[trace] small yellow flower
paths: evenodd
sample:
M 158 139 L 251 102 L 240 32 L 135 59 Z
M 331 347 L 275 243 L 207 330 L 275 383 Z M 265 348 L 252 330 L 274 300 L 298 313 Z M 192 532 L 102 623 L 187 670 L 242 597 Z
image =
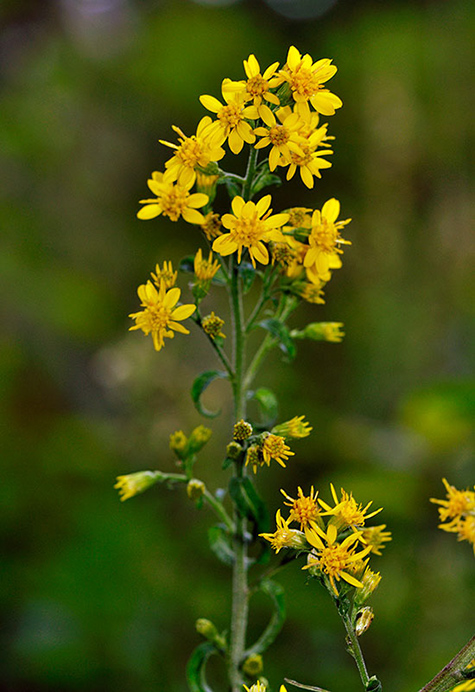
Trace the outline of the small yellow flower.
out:
M 295 416 L 290 420 L 273 427 L 271 431 L 272 433 L 283 436 L 286 439 L 301 439 L 309 436 L 313 428 L 305 420 L 303 415 L 299 416 Z
M 167 290 L 171 288 L 175 285 L 177 277 L 177 271 L 173 270 L 172 262 L 163 261 L 163 267 L 161 270 L 159 264 L 157 264 L 155 269 L 155 273 L 151 273 L 152 278 L 157 287 L 160 287 L 160 283 L 163 279 Z
M 475 492 L 471 491 L 467 489 L 462 491 L 449 484 L 444 477 L 442 481 L 447 491 L 447 500 L 440 500 L 431 498 L 431 502 L 442 506 L 438 508 L 440 521 L 444 522 L 448 520 L 461 517 L 463 515 L 471 513 L 475 515 Z
M 332 261 L 335 256 L 342 253 L 342 250 L 338 247 L 342 244 L 351 244 L 350 242 L 342 238 L 339 231 L 352 220 L 337 221 L 340 210 L 340 202 L 333 198 L 324 203 L 321 211 L 315 210 L 312 216 L 312 226 L 308 240 L 309 244 L 309 248 L 304 259 L 304 265 L 307 269 L 315 267 L 316 274 L 325 274 L 328 270 L 332 268 Z
M 290 180 L 298 168 L 303 183 L 310 189 L 314 187 L 314 177 L 321 178 L 320 170 L 331 167 L 331 162 L 322 157 L 333 154 L 327 142 L 331 138 L 327 136 L 327 124 L 317 127 L 318 121 L 318 114 L 312 114 L 315 118 L 309 117 L 308 121 L 303 120 L 298 132 L 292 137 L 288 144 L 288 153 L 283 152 L 278 164 L 282 166 L 289 166 L 285 179 Z
M 264 242 L 275 241 L 281 241 L 283 237 L 280 229 L 288 220 L 288 214 L 282 214 L 270 215 L 271 195 L 266 195 L 256 203 L 251 201 L 245 202 L 243 198 L 239 196 L 234 197 L 232 201 L 232 208 L 233 214 L 224 214 L 221 220 L 223 225 L 229 232 L 225 233 L 214 240 L 212 249 L 223 256 L 238 252 L 238 262 L 241 262 L 242 253 L 244 248 L 248 249 L 252 264 L 256 267 L 256 260 L 263 264 L 269 264 L 269 254 Z
M 290 528 L 291 519 L 286 520 L 282 518 L 280 510 L 277 510 L 276 517 L 276 524 L 277 528 L 274 533 L 265 533 L 259 534 L 261 537 L 270 542 L 271 546 L 276 553 L 276 554 L 283 548 L 288 548 L 301 549 L 305 547 L 305 540 L 302 532 Z
M 188 442 L 188 454 L 194 454 L 198 452 L 206 445 L 210 438 L 212 434 L 212 430 L 202 425 L 198 425 L 191 433 Z
M 263 669 L 263 657 L 259 654 L 252 654 L 246 658 L 242 666 L 243 672 L 251 678 L 255 678 L 262 673 Z
M 365 544 L 371 546 L 371 552 L 376 555 L 381 555 L 381 549 L 385 547 L 384 544 L 392 539 L 391 532 L 385 530 L 387 525 L 378 525 L 380 526 L 366 527 L 361 530 L 361 541 Z
M 246 102 L 252 100 L 254 105 L 257 109 L 260 118 L 265 120 L 266 116 L 271 112 L 269 106 L 263 103 L 264 100 L 274 105 L 279 105 L 279 99 L 277 95 L 271 92 L 271 90 L 277 80 L 273 78 L 279 66 L 278 61 L 269 66 L 261 75 L 261 69 L 258 61 L 252 53 L 248 59 L 243 61 L 245 72 L 248 80 L 235 82 L 230 80 L 223 81 L 223 89 L 232 94 L 239 94 Z
M 259 681 L 255 682 L 250 688 L 245 685 L 243 685 L 244 689 L 248 692 L 266 692 L 267 688 L 266 685 L 263 684 Z
M 356 550 L 359 534 L 354 532 L 344 539 L 341 543 L 337 542 L 338 531 L 334 524 L 330 524 L 325 533 L 316 523 L 304 529 L 307 540 L 316 550 L 315 555 L 309 553 L 308 564 L 303 569 L 315 567 L 328 577 L 331 588 L 336 596 L 340 595 L 334 580 L 344 579 L 349 584 L 361 589 L 364 584 L 349 573 L 353 562 L 362 560 L 370 551 L 370 546 L 357 552 Z
M 315 110 L 324 115 L 333 115 L 336 109 L 343 105 L 339 98 L 324 87 L 325 82 L 329 80 L 337 71 L 336 66 L 332 65 L 330 59 L 321 59 L 314 63 L 310 55 L 303 55 L 292 45 L 289 49 L 285 66 L 279 73 L 280 80 L 289 84 L 294 99 L 300 112 L 304 114 L 308 112 L 309 101 Z
M 203 282 L 209 282 L 213 279 L 220 267 L 219 261 L 213 259 L 213 254 L 210 250 L 207 260 L 203 258 L 201 248 L 199 248 L 195 256 L 194 263 L 194 270 L 197 280 Z
M 157 198 L 140 200 L 140 203 L 146 205 L 137 212 L 138 219 L 149 220 L 162 214 L 169 217 L 173 221 L 177 221 L 181 215 L 186 222 L 193 224 L 204 224 L 205 218 L 198 209 L 208 204 L 208 196 L 203 193 L 196 193 L 190 194 L 189 190 L 194 183 L 189 181 L 184 185 L 173 182 L 173 175 L 169 173 L 154 172 L 147 182 L 149 188 L 155 194 Z
M 138 287 L 138 295 L 141 300 L 142 311 L 128 315 L 137 322 L 130 330 L 141 329 L 145 335 L 151 334 L 155 350 L 160 351 L 164 344 L 164 337 L 173 338 L 175 331 L 185 334 L 189 334 L 189 330 L 184 327 L 179 322 L 191 316 L 196 309 L 195 305 L 188 304 L 175 307 L 182 293 L 179 288 L 172 288 L 167 291 L 165 283 L 162 279 L 158 292 L 151 281 Z
M 331 523 L 335 525 L 339 529 L 344 529 L 351 527 L 354 531 L 358 527 L 363 527 L 366 520 L 374 516 L 380 512 L 382 508 L 367 514 L 367 511 L 373 502 L 371 500 L 364 508 L 355 501 L 351 493 L 349 495 L 342 487 L 341 492 L 341 500 L 339 501 L 333 484 L 330 484 L 332 494 L 335 505 L 333 508 L 319 498 L 319 502 L 326 512 L 322 513 L 332 517 Z M 361 531 L 358 531 L 358 535 L 361 535 Z M 370 551 L 373 548 L 369 546 Z
M 174 451 L 178 458 L 182 460 L 186 459 L 186 455 L 188 446 L 188 439 L 182 430 L 178 430 L 170 435 L 169 445 L 171 450 Z
M 307 302 L 313 304 L 325 304 L 324 295 L 322 290 L 321 285 L 311 282 L 300 282 L 295 285 L 295 290 L 301 298 L 302 298 Z
M 233 439 L 239 441 L 243 441 L 251 437 L 253 430 L 252 425 L 248 422 L 241 419 L 233 426 Z
M 165 165 L 171 180 L 177 180 L 182 186 L 194 185 L 196 178 L 196 167 L 205 168 L 211 162 L 216 162 L 224 157 L 225 151 L 220 146 L 220 136 L 209 126 L 213 123 L 209 116 L 205 116 L 198 124 L 196 135 L 187 137 L 179 127 L 172 126 L 173 130 L 178 134 L 179 146 L 163 140 L 159 142 L 176 150 L 175 154 Z
M 285 468 L 285 461 L 287 461 L 288 457 L 294 455 L 294 454 L 286 444 L 284 437 L 270 433 L 265 438 L 263 442 L 261 452 L 264 461 L 269 467 L 271 460 L 276 460 L 281 466 Z
M 234 94 L 226 89 L 226 85 L 229 80 L 224 80 L 222 87 L 222 92 L 225 105 L 213 96 L 207 95 L 200 96 L 200 101 L 205 108 L 211 112 L 216 113 L 218 120 L 213 123 L 214 129 L 220 136 L 219 142 L 222 143 L 227 139 L 231 151 L 235 154 L 239 154 L 243 147 L 245 142 L 252 145 L 255 141 L 255 136 L 248 120 L 253 120 L 259 117 L 258 109 L 254 106 L 246 106 L 244 98 L 238 94 Z
M 297 521 L 300 525 L 300 530 L 302 530 L 312 522 L 316 521 L 320 513 L 320 509 L 317 502 L 318 490 L 316 493 L 312 485 L 309 496 L 304 495 L 301 487 L 298 487 L 298 498 L 296 499 L 289 496 L 285 491 L 281 489 L 281 493 L 290 501 L 283 503 L 291 508 L 289 519 L 291 521 Z
M 224 324 L 224 320 L 217 316 L 212 312 L 211 314 L 203 318 L 202 323 L 202 327 L 204 332 L 213 339 L 220 338 L 226 338 L 225 334 L 221 330 Z
M 255 145 L 256 150 L 272 145 L 269 155 L 269 170 L 274 171 L 283 156 L 290 160 L 291 154 L 291 147 L 295 135 L 300 129 L 302 122 L 298 113 L 293 112 L 289 109 L 282 108 L 277 111 L 277 119 L 272 111 L 264 118 L 265 126 L 261 126 L 254 129 L 254 134 L 261 138 Z
M 115 489 L 118 489 L 121 501 L 124 501 L 138 494 L 143 492 L 156 483 L 159 479 L 159 472 L 143 471 L 117 477 L 117 482 L 114 486 Z

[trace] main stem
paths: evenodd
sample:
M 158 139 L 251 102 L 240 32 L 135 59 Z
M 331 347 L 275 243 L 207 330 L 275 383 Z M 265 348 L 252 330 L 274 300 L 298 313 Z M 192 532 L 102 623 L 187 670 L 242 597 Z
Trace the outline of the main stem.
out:
M 246 531 L 246 522 L 235 506 L 234 511 L 235 534 L 233 538 L 234 556 L 232 587 L 231 633 L 229 657 L 229 676 L 232 692 L 242 692 L 242 684 L 241 666 L 245 648 L 248 613 L 247 554 Z M 243 311 L 241 282 L 234 257 L 232 261 L 231 294 L 233 325 L 234 351 L 234 372 L 233 389 L 235 422 L 246 417 L 246 393 L 243 386 L 245 363 L 245 328 Z M 235 463 L 234 468 L 234 476 L 241 479 L 246 473 L 246 467 L 241 463 Z
M 350 619 L 348 615 L 340 613 L 342 619 L 346 630 L 350 647 L 350 651 L 356 663 L 361 680 L 365 689 L 369 681 L 369 677 L 364 659 L 358 639 Z

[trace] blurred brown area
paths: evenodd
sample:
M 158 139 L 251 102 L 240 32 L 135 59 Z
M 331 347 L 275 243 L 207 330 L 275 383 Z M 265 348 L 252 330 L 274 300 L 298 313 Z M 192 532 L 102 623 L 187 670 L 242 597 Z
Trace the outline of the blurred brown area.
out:
M 211 2 L 132 0 L 4 0 L 0 7 L 0 185 L 1 271 L 0 403 L 3 439 L 0 521 L 2 556 L 0 689 L 10 692 L 166 690 L 184 692 L 186 659 L 199 641 L 193 622 L 205 616 L 225 630 L 229 605 L 227 568 L 215 561 L 207 546 L 206 531 L 214 518 L 193 508 L 183 492 L 158 487 L 121 505 L 112 486 L 116 475 L 150 468 L 175 469 L 167 438 L 178 427 L 188 432 L 203 421 L 192 405 L 188 390 L 199 372 L 218 365 L 198 333 L 178 337 L 158 355 L 143 335 L 128 332 L 128 314 L 138 308 L 136 288 L 160 260 L 178 261 L 204 244 L 195 228 L 162 220 L 140 222 L 134 217 L 151 171 L 161 169 L 169 154 L 157 139 L 173 139 L 172 123 L 191 133 L 204 111 L 197 98 L 203 92 L 218 96 L 223 77 L 242 78 L 242 60 L 255 53 L 262 66 L 284 60 L 290 43 L 317 59 L 331 56 L 339 69 L 331 85 L 345 107 L 329 120 L 336 139 L 333 165 L 310 192 L 296 179 L 275 192 L 274 209 L 296 206 L 320 207 L 331 196 L 341 200 L 343 218 L 352 217 L 342 266 L 327 287 L 325 306 L 302 306 L 292 319 L 292 327 L 319 320 L 344 322 L 346 337 L 342 344 L 300 342 L 296 361 L 289 366 L 273 355 L 258 381 L 280 394 L 281 420 L 304 413 L 314 428 L 312 436 L 294 445 L 296 453 L 286 469 L 263 470 L 256 482 L 273 512 L 281 505 L 281 486 L 291 495 L 313 484 L 328 501 L 330 482 L 385 510 L 380 516 L 394 537 L 374 566 L 384 577 L 374 599 L 375 621 L 362 640 L 371 673 L 378 674 L 387 692 L 408 692 L 424 685 L 473 634 L 475 563 L 471 546 L 437 530 L 437 512 L 429 497 L 443 497 L 442 476 L 458 487 L 473 486 L 474 354 L 473 97 L 475 6 L 467 1 L 400 2 L 302 1 Z M 289 622 L 266 656 L 264 672 L 276 690 L 286 677 L 333 690 L 358 688 L 359 680 L 344 646 L 344 634 L 329 598 L 293 564 L 279 577 L 287 590 Z M 209 408 L 224 408 L 196 471 L 212 489 L 227 482 L 220 465 L 230 428 L 228 387 L 216 382 L 205 395 Z M 258 636 L 269 616 L 269 603 L 256 597 L 249 638 Z M 206 299 L 209 309 L 227 309 L 219 293 Z M 243 161 L 227 156 L 223 163 L 239 172 Z M 187 276 L 179 280 L 188 297 Z

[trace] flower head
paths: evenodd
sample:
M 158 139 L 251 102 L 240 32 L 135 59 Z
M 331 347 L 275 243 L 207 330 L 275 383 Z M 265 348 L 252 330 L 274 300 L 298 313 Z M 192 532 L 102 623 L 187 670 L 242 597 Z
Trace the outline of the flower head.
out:
M 263 119 L 271 112 L 269 107 L 263 101 L 279 106 L 279 99 L 277 95 L 271 92 L 272 87 L 277 83 L 277 79 L 273 78 L 279 66 L 278 61 L 272 64 L 261 74 L 260 64 L 255 56 L 251 54 L 248 59 L 243 61 L 245 71 L 247 79 L 236 82 L 229 80 L 223 81 L 223 89 L 232 94 L 239 94 L 245 102 L 252 101 L 258 112 L 259 116 Z
M 332 516 L 332 521 L 339 529 L 351 527 L 355 530 L 359 527 L 363 527 L 366 520 L 380 512 L 382 508 L 368 514 L 367 511 L 373 502 L 369 502 L 365 507 L 355 501 L 351 493 L 349 495 L 342 487 L 341 492 L 341 500 L 338 499 L 334 486 L 331 484 L 331 490 L 335 505 L 333 508 L 319 498 L 319 502 L 325 511 L 324 514 Z M 358 531 L 359 536 L 362 533 Z
M 213 135 L 216 133 L 219 137 L 218 142 L 223 143 L 227 138 L 229 146 L 233 154 L 239 154 L 243 147 L 245 142 L 252 145 L 256 139 L 251 126 L 248 120 L 257 119 L 259 115 L 256 106 L 245 106 L 245 99 L 242 95 L 233 93 L 226 88 L 229 80 L 224 80 L 222 86 L 222 92 L 225 103 L 224 106 L 220 101 L 214 97 L 209 95 L 204 95 L 200 96 L 200 101 L 204 107 L 217 115 L 217 120 L 212 125 Z
M 385 543 L 392 540 L 391 532 L 385 530 L 387 525 L 380 525 L 378 526 L 366 527 L 361 530 L 361 541 L 366 545 L 371 546 L 371 552 L 376 555 L 381 556 L 381 549 L 385 547 Z
M 303 569 L 314 567 L 327 576 L 332 590 L 337 597 L 339 595 L 335 580 L 343 579 L 349 584 L 358 588 L 362 588 L 363 584 L 351 574 L 352 563 L 359 561 L 369 553 L 372 548 L 368 547 L 360 551 L 356 550 L 359 537 L 358 533 L 353 533 L 346 537 L 341 543 L 337 541 L 338 532 L 335 524 L 330 524 L 325 533 L 316 523 L 309 527 L 305 527 L 305 533 L 307 540 L 315 549 L 315 554 L 310 553 L 308 557 L 308 563 Z
M 272 433 L 283 436 L 286 439 L 299 439 L 307 437 L 313 429 L 305 419 L 303 415 L 299 416 L 295 416 L 291 419 L 273 427 L 271 431 Z
M 279 241 L 283 238 L 280 228 L 288 221 L 288 214 L 282 214 L 270 215 L 271 195 L 266 195 L 256 203 L 251 201 L 245 202 L 242 197 L 236 196 L 232 201 L 232 214 L 228 213 L 222 216 L 222 225 L 230 231 L 215 239 L 212 246 L 214 251 L 224 256 L 238 252 L 238 262 L 240 262 L 244 248 L 248 249 L 252 264 L 256 267 L 256 260 L 263 264 L 269 264 L 269 253 L 264 243 L 272 240 Z
M 214 277 L 218 271 L 220 266 L 218 260 L 214 260 L 212 252 L 210 251 L 207 259 L 203 258 L 201 248 L 199 248 L 194 259 L 194 271 L 197 280 L 203 282 L 210 282 Z
M 338 247 L 342 244 L 350 244 L 350 242 L 342 238 L 339 231 L 352 220 L 337 221 L 340 210 L 340 202 L 333 198 L 324 203 L 321 211 L 317 210 L 313 211 L 311 231 L 308 238 L 309 248 L 305 256 L 304 265 L 307 269 L 314 269 L 317 275 L 325 275 L 332 266 L 332 262 L 337 254 L 341 254 L 342 250 Z
M 320 513 L 320 509 L 317 500 L 318 490 L 316 493 L 312 485 L 309 496 L 305 496 L 301 487 L 298 487 L 298 498 L 296 499 L 289 496 L 285 491 L 281 489 L 281 493 L 287 498 L 288 502 L 283 503 L 291 508 L 289 520 L 300 522 L 300 529 L 302 530 L 312 522 L 316 521 Z
M 323 86 L 337 71 L 336 66 L 332 65 L 330 59 L 321 59 L 314 63 L 310 55 L 303 55 L 292 45 L 288 52 L 286 64 L 279 73 L 281 82 L 287 82 L 291 90 L 293 98 L 300 112 L 304 113 L 308 112 L 308 103 L 310 103 L 316 111 L 324 115 L 333 115 L 336 109 L 342 106 L 342 101 Z
M 219 215 L 213 212 L 210 212 L 204 216 L 204 221 L 201 225 L 201 228 L 205 235 L 208 240 L 210 241 L 222 234 L 222 227 L 221 220 Z
M 285 461 L 294 454 L 286 444 L 284 437 L 270 433 L 265 436 L 265 438 L 263 442 L 261 451 L 264 462 L 269 466 L 271 460 L 277 461 L 281 466 L 285 468 Z
M 163 261 L 163 267 L 161 270 L 159 264 L 157 264 L 155 269 L 155 273 L 151 273 L 152 278 L 155 284 L 159 287 L 162 280 L 164 281 L 167 290 L 175 285 L 177 277 L 177 271 L 173 270 L 172 261 Z
M 177 180 L 182 186 L 193 185 L 196 180 L 196 168 L 206 168 L 210 162 L 216 162 L 224 157 L 225 152 L 220 145 L 221 136 L 211 127 L 212 121 L 209 116 L 205 116 L 198 124 L 196 135 L 187 137 L 179 127 L 172 126 L 173 130 L 177 133 L 180 144 L 176 145 L 163 140 L 159 142 L 176 150 L 174 155 L 165 165 L 171 180 Z
M 124 501 L 138 494 L 143 492 L 156 483 L 159 479 L 160 474 L 157 472 L 143 471 L 116 477 L 117 482 L 114 486 L 114 488 L 118 489 L 121 501 Z
M 204 332 L 214 340 L 218 338 L 226 338 L 225 334 L 221 330 L 224 324 L 224 320 L 212 312 L 211 314 L 203 318 L 202 323 L 202 327 Z
M 449 484 L 444 477 L 442 481 L 447 491 L 446 500 L 440 500 L 431 498 L 431 502 L 442 506 L 438 507 L 440 521 L 444 522 L 449 520 L 458 518 L 469 513 L 475 515 L 475 492 L 468 490 L 460 490 Z
M 165 283 L 162 279 L 158 292 L 151 280 L 137 289 L 143 310 L 129 316 L 137 322 L 130 330 L 141 329 L 145 335 L 151 334 L 155 350 L 160 351 L 164 344 L 164 337 L 173 338 L 175 331 L 188 335 L 189 330 L 184 327 L 179 322 L 191 316 L 196 309 L 195 305 L 188 304 L 175 307 L 181 295 L 180 289 L 175 287 L 167 290 Z
M 155 194 L 157 198 L 140 200 L 140 203 L 146 205 L 136 214 L 139 219 L 146 220 L 154 218 L 162 214 L 169 217 L 173 221 L 177 221 L 181 215 L 186 222 L 193 224 L 203 224 L 205 220 L 202 214 L 197 210 L 208 203 L 208 196 L 203 193 L 196 193 L 190 194 L 189 191 L 194 181 L 189 181 L 185 184 L 175 183 L 170 173 L 154 172 L 147 182 L 149 188 Z
M 270 542 L 271 546 L 276 553 L 276 554 L 283 548 L 304 549 L 306 542 L 302 532 L 292 529 L 289 525 L 292 521 L 290 518 L 286 521 L 281 515 L 280 510 L 277 510 L 276 517 L 276 524 L 277 528 L 274 533 L 263 533 L 259 534 L 261 537 Z

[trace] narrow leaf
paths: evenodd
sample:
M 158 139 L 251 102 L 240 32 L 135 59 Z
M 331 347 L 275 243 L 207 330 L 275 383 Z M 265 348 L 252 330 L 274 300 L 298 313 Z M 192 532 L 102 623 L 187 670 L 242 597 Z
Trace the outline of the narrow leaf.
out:
M 266 429 L 272 427 L 276 420 L 278 415 L 278 402 L 274 393 L 269 388 L 260 388 L 254 392 L 252 392 L 250 398 L 256 401 L 258 405 L 261 418 L 261 426 Z
M 246 652 L 246 656 L 263 653 L 275 640 L 282 628 L 286 617 L 285 596 L 283 587 L 275 581 L 268 579 L 264 579 L 259 586 L 260 590 L 271 599 L 273 607 L 273 612 L 269 623 L 263 633 L 251 648 Z
M 224 525 L 216 525 L 208 529 L 208 537 L 211 550 L 221 562 L 229 566 L 233 566 L 235 558 L 234 553 L 231 547 L 230 542 L 229 535 Z
M 287 326 L 275 318 L 269 318 L 259 323 L 260 326 L 268 331 L 278 342 L 279 346 L 286 356 L 289 361 L 295 357 L 296 353 L 296 348 Z
M 229 486 L 229 494 L 236 505 L 241 515 L 252 521 L 255 525 L 255 534 L 269 530 L 269 518 L 266 506 L 258 494 L 256 489 L 251 480 L 247 477 L 242 478 L 232 477 Z
M 191 396 L 196 408 L 203 416 L 211 418 L 218 416 L 221 411 L 213 412 L 208 410 L 203 407 L 201 403 L 201 395 L 213 380 L 220 378 L 227 378 L 227 373 L 223 371 L 207 371 L 198 376 L 193 383 L 191 390 Z
M 212 688 L 207 683 L 205 673 L 206 664 L 210 656 L 218 652 L 216 648 L 211 642 L 205 642 L 196 647 L 189 660 L 187 665 L 186 672 L 187 679 L 190 692 L 213 692 Z

